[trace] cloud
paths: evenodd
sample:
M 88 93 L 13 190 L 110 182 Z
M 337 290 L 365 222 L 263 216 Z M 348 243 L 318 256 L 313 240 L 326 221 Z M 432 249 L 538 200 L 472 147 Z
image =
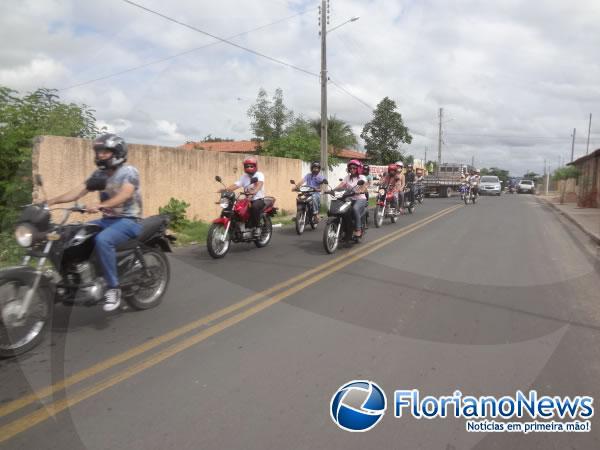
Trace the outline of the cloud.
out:
M 504 167 L 519 175 L 527 169 L 542 171 L 544 159 L 554 162 L 570 154 L 570 132 L 577 127 L 576 155 L 584 154 L 588 113 L 599 119 L 600 91 L 600 62 L 598 58 L 600 3 L 593 0 L 573 2 L 550 0 L 543 5 L 517 0 L 503 2 L 457 1 L 340 0 L 331 3 L 331 28 L 357 15 L 361 19 L 334 30 L 328 37 L 328 73 L 331 79 L 373 107 L 386 95 L 395 100 L 415 139 L 404 150 L 421 158 L 426 148 L 430 159 L 437 153 L 437 108 L 444 107 L 444 160 L 451 161 L 470 160 L 474 155 L 478 165 Z M 248 53 L 117 0 L 101 2 L 11 0 L 0 5 L 0 40 L 11 43 L 0 50 L 0 83 L 25 92 L 40 87 L 68 87 L 212 43 L 212 45 L 160 63 L 60 92 L 63 99 L 93 106 L 100 123 L 134 141 L 173 145 L 208 135 L 249 139 L 251 133 L 246 112 L 262 86 L 270 93 L 281 86 L 287 106 L 310 119 L 320 115 L 320 90 L 318 78 Z M 320 68 L 320 43 L 317 24 L 317 2 L 274 0 L 259 2 L 228 0 L 213 2 L 143 0 L 142 4 L 200 29 L 224 37 L 255 29 L 310 8 L 310 12 L 232 39 L 236 43 L 318 74 Z M 373 112 L 330 82 L 328 89 L 328 111 L 351 124 L 357 135 Z M 591 148 L 600 147 L 600 135 L 592 133 Z

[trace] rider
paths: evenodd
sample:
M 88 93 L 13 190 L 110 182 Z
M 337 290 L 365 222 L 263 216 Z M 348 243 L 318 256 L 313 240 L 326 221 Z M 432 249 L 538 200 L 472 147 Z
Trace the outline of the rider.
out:
M 244 174 L 233 184 L 225 188 L 220 190 L 220 192 L 229 191 L 234 191 L 239 188 L 243 188 L 245 194 L 251 198 L 250 217 L 248 224 L 249 228 L 253 228 L 253 238 L 259 238 L 261 233 L 261 229 L 259 225 L 261 213 L 265 206 L 264 199 L 264 184 L 265 178 L 263 173 L 258 171 L 258 162 L 256 156 L 250 156 L 243 161 Z M 252 182 L 252 178 L 256 178 L 257 182 Z
M 365 192 L 365 194 L 367 202 L 367 206 L 366 217 L 365 226 L 366 230 L 368 228 L 369 218 L 368 201 L 369 203 L 369 192 L 368 188 L 372 185 L 374 177 L 370 173 L 370 166 L 367 164 L 363 164 L 362 169 L 362 173 L 365 177 L 367 181 L 367 189 Z
M 319 162 L 315 161 L 316 162 L 312 162 L 310 168 L 311 172 L 305 175 L 301 184 L 293 188 L 295 190 L 299 187 L 305 185 L 314 189 L 320 191 L 325 179 L 320 173 L 321 169 L 321 166 Z M 321 192 L 313 192 L 311 198 L 312 198 L 314 218 L 314 223 L 319 223 L 319 218 Z
M 415 187 L 414 184 L 416 179 L 416 175 L 413 169 L 413 164 L 408 162 L 407 167 L 407 172 L 405 176 L 405 182 L 408 189 L 408 193 L 409 199 L 408 197 L 409 204 L 414 203 L 414 191 Z
M 479 169 L 472 169 L 470 172 L 471 174 L 468 179 L 468 180 L 471 185 L 473 191 L 473 195 L 475 196 L 479 194 L 480 171 Z
M 356 195 L 352 196 L 353 202 L 354 229 L 353 236 L 358 237 L 362 236 L 361 222 L 364 211 L 367 207 L 367 201 L 365 193 L 367 190 L 367 181 L 364 175 L 359 174 L 359 170 L 361 165 L 360 161 L 352 159 L 348 162 L 347 167 L 348 174 L 334 190 L 353 189 Z M 360 180 L 365 181 L 363 185 L 359 187 L 358 183 Z
M 100 202 L 86 208 L 88 213 L 96 213 L 102 210 L 103 218 L 89 223 L 99 225 L 103 230 L 95 236 L 95 247 L 107 286 L 103 308 L 106 311 L 113 311 L 119 307 L 121 300 L 121 291 L 118 278 L 116 254 L 115 248 L 119 245 L 138 236 L 141 232 L 142 228 L 140 221 L 142 214 L 142 202 L 140 188 L 140 179 L 138 171 L 134 166 L 126 164 L 128 151 L 126 142 L 120 137 L 114 134 L 103 134 L 93 142 L 93 149 L 95 153 L 95 163 L 98 168 L 85 183 L 66 193 L 47 201 L 48 206 L 75 201 L 92 191 L 98 191 Z
M 393 195 L 391 206 L 393 208 L 398 209 L 398 200 L 400 181 L 400 176 L 398 173 L 398 166 L 394 163 L 390 163 L 387 168 L 387 172 L 382 179 L 380 183 L 381 186 L 387 186 L 388 192 L 392 191 Z
M 398 175 L 400 179 L 398 184 L 399 206 L 399 211 L 401 214 L 404 213 L 404 191 L 406 183 L 404 172 L 404 165 L 402 161 L 395 162 L 398 167 Z

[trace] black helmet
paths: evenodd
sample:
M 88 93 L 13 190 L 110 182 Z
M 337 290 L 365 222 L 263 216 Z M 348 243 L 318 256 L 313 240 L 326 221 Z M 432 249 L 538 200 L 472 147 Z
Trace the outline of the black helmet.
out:
M 316 168 L 320 171 L 321 169 L 321 164 L 319 162 L 315 161 L 313 162 L 312 162 L 310 167 L 311 171 Z
M 100 160 L 96 155 L 95 164 L 101 169 L 111 169 L 124 163 L 127 159 L 128 150 L 127 149 L 127 145 L 124 139 L 114 134 L 103 134 L 95 139 L 93 143 L 93 149 L 96 153 L 101 150 L 108 150 L 113 152 L 113 157 L 107 160 Z
M 363 174 L 367 174 L 367 176 L 370 172 L 370 166 L 368 164 L 364 164 L 363 167 Z

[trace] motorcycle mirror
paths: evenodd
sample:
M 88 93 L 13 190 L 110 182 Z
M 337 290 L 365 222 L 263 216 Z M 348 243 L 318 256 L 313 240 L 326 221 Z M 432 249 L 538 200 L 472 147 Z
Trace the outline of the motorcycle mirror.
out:
M 295 186 L 295 183 L 296 185 L 295 180 L 291 179 L 290 182 L 290 184 L 294 184 Z
M 221 177 L 217 175 L 216 177 L 215 175 L 215 181 L 220 182 L 218 183 L 222 182 L 222 181 Z
M 359 180 L 357 184 L 360 186 L 364 185 L 365 183 L 365 181 L 363 180 Z
M 324 180 L 320 183 L 323 184 L 328 185 L 328 180 L 326 179 L 322 179 Z
M 343 178 L 339 178 L 339 181 L 342 182 L 343 180 Z
M 42 187 L 43 186 L 43 182 L 42 177 L 40 174 L 36 174 L 34 178 L 34 183 L 38 186 Z

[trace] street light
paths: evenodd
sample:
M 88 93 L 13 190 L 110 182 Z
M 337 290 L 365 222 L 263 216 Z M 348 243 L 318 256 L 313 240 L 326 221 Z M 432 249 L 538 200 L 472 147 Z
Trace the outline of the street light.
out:
M 327 129 L 328 125 L 327 108 L 327 83 L 328 79 L 327 72 L 327 66 L 326 35 L 330 32 L 335 30 L 348 23 L 357 21 L 360 17 L 353 17 L 327 31 L 327 27 L 328 11 L 326 7 L 327 0 L 322 0 L 321 5 L 321 82 L 321 131 L 320 154 L 321 164 L 323 176 L 327 179 L 329 174 L 328 159 L 328 146 Z M 329 198 L 326 196 L 323 198 L 325 207 L 327 207 Z

